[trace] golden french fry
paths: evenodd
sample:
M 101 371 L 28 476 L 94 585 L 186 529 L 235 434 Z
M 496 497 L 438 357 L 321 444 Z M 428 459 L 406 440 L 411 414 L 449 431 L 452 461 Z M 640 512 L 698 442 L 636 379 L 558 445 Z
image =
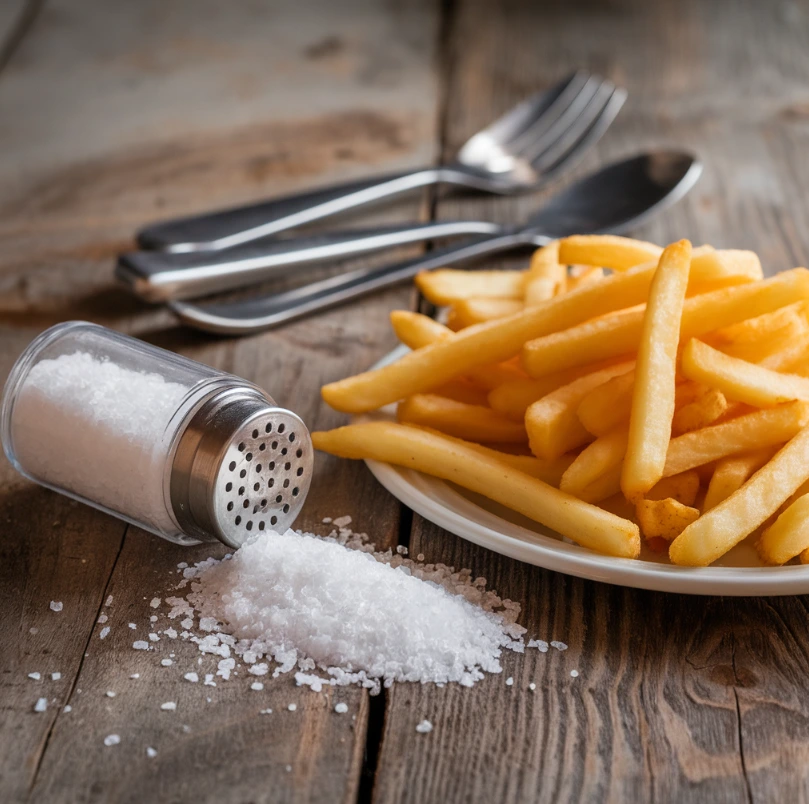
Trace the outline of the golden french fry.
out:
M 620 480 L 622 463 L 609 469 L 602 475 L 582 490 L 576 496 L 582 500 L 594 504 L 600 504 L 604 501 L 609 499 L 620 493 Z
M 802 335 L 809 331 L 809 320 L 807 316 L 807 302 L 796 302 L 771 312 L 751 318 L 709 334 L 705 340 L 711 346 L 733 356 L 753 362 L 757 362 L 772 351 L 771 344 L 779 344 L 786 339 L 793 339 Z M 762 343 L 767 351 L 762 352 Z
M 659 538 L 669 542 L 673 541 L 685 528 L 699 518 L 700 514 L 698 509 L 685 505 L 672 498 L 665 498 L 660 500 L 640 499 L 636 505 L 636 515 L 640 526 L 641 532 L 647 540 Z
M 759 407 L 769 406 L 796 399 L 809 401 L 809 379 L 796 375 L 784 374 L 725 354 L 696 339 L 691 339 L 683 351 L 681 365 L 683 373 L 691 379 L 719 390 L 728 398 Z
M 671 429 L 673 437 L 709 426 L 715 422 L 728 412 L 729 405 L 723 393 L 716 389 L 706 389 L 692 401 L 675 410 Z M 689 385 L 699 388 L 699 386 L 693 383 Z
M 537 250 L 533 255 L 526 279 L 524 293 L 524 303 L 528 308 L 567 291 L 567 272 L 566 267 L 558 262 L 559 242 L 554 241 L 548 245 Z
M 604 435 L 624 423 L 628 424 L 634 386 L 634 370 L 630 370 L 609 380 L 601 385 L 596 387 L 583 398 L 577 411 L 577 415 L 584 426 L 588 431 L 598 436 Z
M 632 364 L 619 364 L 582 377 L 546 395 L 528 407 L 525 416 L 525 426 L 528 434 L 531 451 L 538 457 L 548 460 L 555 458 L 589 441 L 592 437 L 578 419 L 577 410 L 581 400 L 592 388 L 612 377 L 625 372 Z
M 440 435 L 388 422 L 371 422 L 311 434 L 315 448 L 343 457 L 358 459 L 369 459 L 396 464 L 447 480 L 498 502 L 550 528 L 583 546 L 603 554 L 632 558 L 639 556 L 640 546 L 639 530 L 636 525 L 601 509 L 583 502 L 513 468 L 501 461 Z
M 465 440 L 474 441 L 509 443 L 520 443 L 528 440 L 524 425 L 513 421 L 486 407 L 467 404 L 431 394 L 415 394 L 400 403 L 397 410 L 397 418 L 400 423 L 409 423 L 431 428 Z
M 647 262 L 658 261 L 663 249 L 655 244 L 614 235 L 575 235 L 560 240 L 558 262 L 567 265 L 584 265 L 602 267 L 617 271 L 624 271 Z
M 412 349 L 417 349 L 444 338 L 450 337 L 454 334 L 449 328 L 429 317 L 419 313 L 401 310 L 393 310 L 390 315 L 390 320 L 396 336 L 400 342 Z
M 643 324 L 643 314 L 640 310 L 606 316 L 562 331 L 539 337 L 526 343 L 522 353 L 523 364 L 528 374 L 537 378 L 564 369 L 597 361 L 629 355 L 637 351 Z M 797 298 L 809 298 L 809 271 L 799 268 L 782 273 L 763 281 L 726 288 L 687 299 L 683 308 L 680 337 L 683 342 L 693 337 L 699 337 L 713 330 L 745 319 L 764 311 L 776 309 L 792 302 Z
M 781 445 L 777 447 L 767 447 L 747 453 L 726 458 L 717 463 L 710 480 L 703 505 L 703 512 L 710 510 L 726 499 L 737 490 L 772 457 Z
M 764 563 L 772 565 L 781 565 L 809 549 L 809 495 L 804 495 L 791 504 L 776 520 L 770 527 L 764 530 L 756 545 L 759 556 Z
M 757 281 L 763 279 L 763 272 L 758 255 L 751 251 L 741 250 L 716 250 L 709 246 L 702 246 L 694 249 L 692 260 L 692 272 L 696 272 L 700 277 L 698 281 L 715 281 L 730 277 L 740 277 L 750 281 Z
M 673 499 L 685 506 L 693 506 L 698 494 L 700 485 L 700 476 L 696 470 L 690 470 L 677 475 L 663 478 L 646 494 L 646 499 L 657 501 L 669 498 Z
M 488 391 L 475 385 L 465 378 L 458 378 L 448 381 L 440 386 L 430 389 L 429 393 L 467 404 L 484 407 L 488 406 Z
M 447 306 L 460 300 L 480 297 L 518 300 L 522 300 L 526 271 L 438 269 L 433 271 L 422 271 L 415 277 L 415 282 L 423 296 L 432 303 L 439 306 Z
M 577 496 L 609 470 L 616 466 L 620 465 L 623 460 L 627 449 L 628 431 L 626 427 L 618 427 L 617 429 L 598 438 L 584 449 L 571 464 L 562 477 L 559 486 L 562 491 Z
M 663 476 L 675 405 L 675 375 L 680 326 L 691 261 L 692 244 L 684 240 L 668 246 L 661 255 L 658 269 L 650 289 L 637 358 L 628 439 L 621 480 L 622 491 L 629 500 L 636 501 L 652 488 Z
M 512 315 L 524 309 L 523 300 L 499 298 L 476 297 L 474 298 L 462 299 L 453 303 L 447 314 L 447 325 L 451 330 L 456 331 L 485 322 L 507 317 Z
M 506 361 L 504 362 L 471 368 L 465 375 L 473 384 L 487 391 L 491 391 L 505 383 L 529 380 L 517 361 Z
M 675 475 L 706 463 L 733 455 L 783 443 L 789 440 L 809 422 L 809 404 L 799 401 L 746 414 L 723 423 L 714 425 L 676 437 L 670 441 L 663 476 Z
M 368 412 L 405 397 L 434 387 L 477 366 L 503 361 L 518 354 L 526 341 L 562 329 L 571 327 L 585 320 L 645 301 L 655 268 L 641 268 L 610 276 L 596 285 L 586 286 L 510 316 L 462 330 L 450 338 L 442 339 L 408 354 L 395 363 L 329 384 L 322 388 L 323 399 L 335 409 L 352 413 Z
M 809 376 L 809 332 L 795 337 L 786 337 L 776 343 L 769 343 L 766 353 L 757 358 L 755 362 L 764 367 L 777 371 L 786 371 L 802 376 Z
M 809 428 L 805 428 L 796 435 L 742 487 L 686 528 L 670 545 L 669 556 L 674 564 L 691 566 L 707 566 L 723 555 L 760 525 L 803 483 L 809 478 Z
M 568 278 L 567 286 L 568 290 L 573 290 L 586 285 L 598 283 L 607 276 L 603 268 L 598 268 L 581 266 L 582 270 L 574 271 L 577 266 L 574 265 Z

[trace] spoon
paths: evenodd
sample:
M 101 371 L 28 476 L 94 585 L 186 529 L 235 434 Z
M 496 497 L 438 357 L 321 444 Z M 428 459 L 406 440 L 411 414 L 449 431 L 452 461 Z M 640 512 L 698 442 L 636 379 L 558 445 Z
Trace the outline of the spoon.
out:
M 213 333 L 239 335 L 257 332 L 411 278 L 421 271 L 443 267 L 521 247 L 542 246 L 555 239 L 573 234 L 623 231 L 638 224 L 654 213 L 682 198 L 693 186 L 702 172 L 702 164 L 693 156 L 684 152 L 654 151 L 611 164 L 579 180 L 557 194 L 535 215 L 521 227 L 500 227 L 498 233 L 482 237 L 405 262 L 379 268 L 364 268 L 341 274 L 288 291 L 251 299 L 203 305 L 179 301 L 170 302 L 169 306 L 184 324 Z

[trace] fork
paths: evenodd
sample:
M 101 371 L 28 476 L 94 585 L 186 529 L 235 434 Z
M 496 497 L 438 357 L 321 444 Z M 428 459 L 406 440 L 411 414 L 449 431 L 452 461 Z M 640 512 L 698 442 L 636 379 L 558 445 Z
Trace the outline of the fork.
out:
M 626 92 L 608 80 L 579 71 L 547 91 L 528 98 L 465 143 L 452 163 L 337 185 L 319 190 L 201 215 L 171 220 L 147 226 L 137 234 L 138 243 L 142 248 L 176 252 L 219 250 L 251 242 L 417 188 L 443 184 L 497 194 L 510 195 L 540 187 L 582 155 L 609 127 L 626 99 Z

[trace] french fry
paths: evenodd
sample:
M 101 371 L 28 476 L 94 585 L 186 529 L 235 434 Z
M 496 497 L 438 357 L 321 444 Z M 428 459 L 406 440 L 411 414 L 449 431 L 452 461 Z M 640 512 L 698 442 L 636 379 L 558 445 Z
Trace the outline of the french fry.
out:
M 804 495 L 791 504 L 776 520 L 770 527 L 764 530 L 756 545 L 759 556 L 764 563 L 772 565 L 781 565 L 809 549 L 809 495 Z
M 692 401 L 675 410 L 671 431 L 673 437 L 709 426 L 718 420 L 729 411 L 729 404 L 723 393 L 716 389 L 703 389 L 703 392 Z M 692 386 L 699 387 L 694 384 L 688 384 Z
M 732 356 L 753 362 L 757 362 L 772 351 L 770 344 L 776 343 L 776 347 L 786 339 L 793 339 L 806 333 L 809 328 L 809 319 L 806 312 L 809 307 L 806 302 L 797 302 L 771 312 L 754 317 L 711 333 L 705 338 L 708 344 Z M 767 351 L 762 352 L 762 343 Z
M 766 352 L 756 360 L 757 364 L 776 371 L 787 371 L 804 377 L 809 376 L 809 333 L 797 336 L 798 337 L 784 338 L 780 343 L 770 344 Z
M 495 387 L 489 392 L 488 403 L 491 408 L 519 421 L 523 420 L 527 409 L 530 405 L 549 393 L 586 375 L 608 367 L 614 363 L 601 363 L 594 365 L 577 368 L 544 377 L 538 380 L 531 379 L 526 377 L 501 383 Z
M 524 425 L 513 421 L 486 407 L 466 404 L 432 394 L 415 394 L 400 403 L 397 410 L 397 420 L 401 423 L 407 423 L 428 427 L 464 440 L 479 442 L 522 443 L 528 439 Z
M 581 266 L 582 270 L 574 271 L 577 266 L 574 265 L 568 278 L 567 286 L 568 290 L 574 290 L 580 287 L 599 282 L 604 279 L 606 275 L 603 268 L 597 268 Z
M 554 459 L 571 450 L 588 442 L 592 437 L 578 419 L 577 410 L 582 398 L 592 388 L 618 374 L 625 372 L 632 364 L 619 364 L 582 377 L 548 394 L 528 407 L 525 416 L 525 427 L 528 433 L 530 449 L 536 456 L 546 460 Z
M 315 448 L 346 458 L 377 460 L 406 467 L 447 480 L 498 502 L 550 528 L 583 546 L 603 554 L 636 559 L 640 551 L 639 530 L 635 524 L 567 495 L 551 486 L 512 468 L 500 460 L 436 434 L 388 422 L 369 422 L 311 434 Z
M 701 246 L 694 249 L 693 253 L 691 271 L 697 275 L 697 282 L 719 281 L 732 277 L 741 278 L 750 282 L 763 279 L 763 272 L 759 258 L 754 252 L 743 250 L 716 250 L 709 246 Z
M 423 392 L 477 366 L 503 361 L 520 353 L 526 341 L 560 330 L 572 327 L 583 321 L 644 301 L 655 269 L 641 268 L 610 276 L 596 285 L 586 286 L 553 298 L 537 306 L 508 317 L 464 329 L 450 338 L 442 339 L 409 354 L 393 364 L 325 385 L 321 392 L 324 400 L 332 407 L 343 412 L 358 413 L 371 411 L 415 393 Z
M 488 396 L 489 392 L 478 386 L 463 378 L 457 378 L 449 381 L 431 390 L 429 393 L 467 404 L 486 407 L 488 404 Z
M 629 434 L 621 479 L 621 490 L 630 501 L 637 501 L 663 477 L 675 405 L 675 382 L 677 351 L 680 333 L 680 324 L 691 263 L 691 244 L 684 240 L 667 247 L 661 256 L 658 269 L 650 289 L 635 370 L 635 380 L 629 426 Z
M 647 540 L 660 539 L 671 542 L 689 525 L 699 518 L 700 514 L 698 509 L 685 505 L 672 498 L 667 498 L 660 500 L 640 499 L 636 505 L 636 514 L 642 534 Z
M 499 298 L 475 297 L 456 301 L 452 304 L 447 315 L 447 325 L 451 330 L 456 331 L 485 322 L 507 317 L 521 311 L 524 307 L 523 300 Z
M 450 337 L 454 334 L 449 328 L 428 316 L 415 312 L 400 310 L 393 310 L 390 315 L 390 320 L 395 334 L 399 341 L 411 349 L 419 349 L 438 340 Z
M 585 429 L 597 436 L 604 435 L 624 423 L 628 424 L 634 386 L 634 370 L 629 370 L 623 374 L 616 376 L 589 392 L 582 400 L 576 412 Z
M 554 241 L 548 245 L 537 250 L 533 255 L 525 282 L 524 301 L 526 307 L 534 306 L 567 291 L 567 272 L 566 267 L 558 262 L 559 241 Z
M 562 477 L 559 486 L 562 491 L 577 496 L 609 470 L 616 466 L 620 465 L 623 460 L 627 449 L 628 431 L 626 427 L 620 427 L 600 437 L 586 447 L 573 461 Z
M 714 470 L 708 487 L 703 505 L 703 512 L 710 510 L 726 499 L 738 489 L 776 453 L 777 447 L 767 447 L 744 454 L 730 457 L 719 461 Z
M 617 313 L 528 341 L 522 350 L 522 362 L 528 374 L 537 378 L 554 372 L 597 361 L 629 355 L 638 349 L 643 323 L 643 313 L 638 310 L 623 314 Z M 809 298 L 809 271 L 800 268 L 784 272 L 766 280 L 722 289 L 687 299 L 684 305 L 679 340 L 685 341 L 766 311 L 773 310 L 791 303 L 797 298 Z M 604 287 L 603 283 L 578 292 Z
M 668 448 L 664 476 L 675 475 L 706 463 L 733 455 L 784 443 L 797 434 L 809 421 L 809 404 L 799 401 L 742 415 L 729 421 L 684 434 L 671 440 Z
M 673 499 L 685 506 L 693 506 L 698 494 L 700 485 L 700 477 L 696 470 L 690 470 L 677 475 L 663 478 L 647 493 L 646 498 L 650 500 L 657 501 L 669 498 Z
M 425 315 L 413 312 L 397 310 L 391 313 L 390 319 L 396 334 L 400 341 L 412 349 L 418 349 L 436 341 L 451 337 L 455 334 L 447 327 Z M 467 379 L 475 386 L 488 391 L 508 382 L 528 381 L 526 376 L 516 361 L 475 367 L 467 373 Z M 427 389 L 431 392 L 435 389 Z M 444 393 L 440 395 L 450 396 Z
M 602 475 L 582 490 L 576 496 L 582 500 L 594 504 L 599 504 L 615 496 L 620 494 L 620 478 L 622 465 L 620 464 L 609 469 Z
M 738 490 L 686 528 L 672 543 L 669 550 L 670 559 L 674 564 L 690 566 L 707 566 L 722 556 L 765 521 L 797 488 L 809 478 L 809 428 L 805 428 L 796 435 L 766 464 Z
M 653 261 L 657 263 L 662 253 L 662 248 L 654 244 L 615 235 L 574 235 L 561 240 L 559 246 L 559 262 L 566 265 L 586 265 L 607 268 L 614 271 L 624 271 L 639 265 Z
M 691 379 L 719 390 L 728 398 L 759 407 L 771 406 L 794 399 L 809 401 L 809 379 L 796 375 L 784 374 L 725 354 L 696 339 L 691 339 L 683 351 L 681 365 L 683 373 Z
M 501 299 L 522 300 L 526 273 L 522 271 L 439 269 L 432 271 L 422 271 L 415 277 L 415 284 L 426 299 L 437 306 L 447 306 L 460 300 L 480 297 Z

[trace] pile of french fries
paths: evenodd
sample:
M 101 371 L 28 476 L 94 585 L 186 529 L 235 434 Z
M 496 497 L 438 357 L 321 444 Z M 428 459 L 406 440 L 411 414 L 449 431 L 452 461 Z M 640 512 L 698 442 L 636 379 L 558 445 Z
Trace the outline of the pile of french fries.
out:
M 388 462 L 437 476 L 508 506 L 585 547 L 610 556 L 638 558 L 643 550 L 666 552 L 674 565 L 708 566 L 745 539 L 752 540 L 763 563 L 778 566 L 797 558 L 809 564 L 809 270 L 798 268 L 764 279 L 758 257 L 753 252 L 694 248 L 684 239 L 665 248 L 619 236 L 572 236 L 537 250 L 527 271 L 440 270 L 419 275 L 416 283 L 427 300 L 448 308 L 447 326 L 417 313 L 396 310 L 390 318 L 397 337 L 412 350 L 393 364 L 324 386 L 323 397 L 334 409 L 359 415 L 398 402 L 397 421 L 368 421 L 313 435 L 316 448 L 343 457 Z

